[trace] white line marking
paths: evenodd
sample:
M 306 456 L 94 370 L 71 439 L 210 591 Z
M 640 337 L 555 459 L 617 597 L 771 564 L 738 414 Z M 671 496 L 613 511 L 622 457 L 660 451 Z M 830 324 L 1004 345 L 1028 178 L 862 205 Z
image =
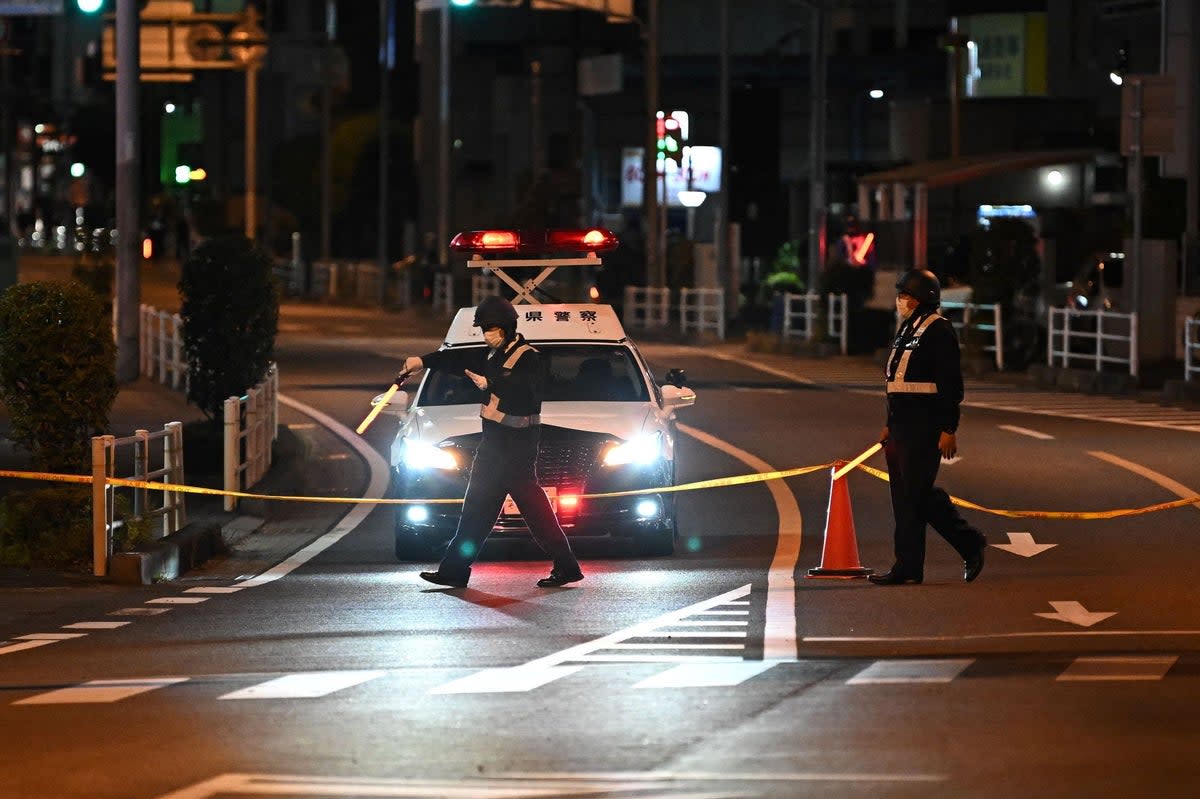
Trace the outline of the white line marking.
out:
M 101 680 L 90 681 L 79 685 L 47 692 L 14 702 L 14 705 L 72 704 L 112 703 L 129 697 L 187 681 L 187 677 L 179 678 L 152 678 Z
M 773 480 L 765 483 L 775 502 L 779 523 L 776 549 L 768 571 L 768 588 L 765 613 L 763 659 L 794 661 L 798 658 L 795 609 L 796 601 L 795 569 L 800 555 L 802 538 L 802 517 L 795 497 L 783 480 Z M 678 424 L 680 431 L 743 462 L 755 471 L 764 472 L 777 471 L 774 467 L 754 455 L 700 430 L 683 424 Z
M 19 643 L 12 643 L 5 646 L 0 646 L 0 655 L 12 654 L 18 652 L 36 648 L 50 644 L 57 643 L 57 640 L 32 640 Z
M 589 662 L 620 663 L 640 662 L 645 663 L 675 663 L 688 662 L 709 663 L 746 662 L 740 656 L 726 655 L 715 655 L 711 656 L 699 655 L 646 655 L 626 654 L 614 655 L 595 654 L 582 656 L 578 660 Z
M 728 626 L 748 626 L 749 621 L 729 620 L 683 620 L 675 622 L 673 626 L 719 626 L 723 627 Z
M 225 593 L 230 593 L 267 584 L 286 576 L 335 544 L 361 524 L 376 507 L 374 503 L 366 502 L 353 506 L 332 529 L 272 568 L 235 586 L 227 586 Z M 336 420 L 316 409 L 280 394 L 278 398 L 280 403 L 287 405 L 312 418 L 348 443 L 366 462 L 370 475 L 369 484 L 362 498 L 367 500 L 383 498 L 388 480 L 388 466 L 384 459 L 359 436 Z M 189 588 L 185 593 L 198 593 L 207 592 L 205 587 Z
M 940 659 L 938 660 L 881 660 L 875 662 L 847 681 L 847 685 L 876 684 L 907 684 L 911 683 L 934 684 L 942 684 L 951 682 L 973 663 L 974 659 Z
M 680 688 L 703 687 L 724 687 L 735 686 L 772 668 L 776 663 L 764 661 L 743 661 L 739 662 L 702 664 L 683 664 L 649 677 L 634 685 L 634 688 Z
M 745 644 L 729 644 L 707 643 L 702 644 L 690 643 L 620 643 L 610 645 L 607 649 L 624 650 L 745 650 Z
M 631 637 L 644 638 L 676 637 L 683 638 L 743 638 L 747 637 L 747 633 L 743 631 L 674 631 L 666 629 L 660 629 L 652 632 L 643 633 L 637 636 Z
M 157 608 L 136 607 L 132 608 L 125 608 L 112 612 L 106 615 L 119 616 L 143 616 L 158 615 L 169 612 L 171 608 Z
M 289 698 L 317 698 L 385 676 L 387 672 L 380 670 L 369 670 L 365 671 L 338 671 L 299 673 L 290 674 L 219 696 L 219 700 L 272 699 Z
M 748 616 L 750 611 L 740 610 L 707 610 L 699 613 L 696 615 L 718 615 L 741 616 Z
M 62 629 L 89 629 L 99 630 L 116 629 L 131 624 L 131 622 L 125 621 L 115 621 L 111 622 L 97 621 L 80 622 L 64 625 Z
M 1148 468 L 1103 451 L 1089 451 L 1089 455 L 1126 469 L 1145 478 L 1174 493 L 1182 499 L 1200 495 L 1200 491 L 1193 490 L 1174 480 Z M 1194 507 L 1200 508 L 1200 502 L 1193 504 Z
M 508 668 L 485 669 L 431 689 L 428 693 L 433 694 L 487 693 L 522 692 L 531 690 L 581 670 L 583 666 L 554 666 L 531 668 L 527 665 Z
M 207 601 L 207 597 L 164 597 L 148 600 L 146 604 L 162 604 L 173 605 L 196 604 Z
M 32 641 L 36 640 L 51 641 L 59 641 L 85 637 L 87 633 L 35 633 L 16 636 L 12 640 L 21 640 Z
M 1018 426 L 1005 424 L 997 426 L 1000 429 L 1041 440 L 1053 440 L 1055 436 L 1027 428 Z
M 934 636 L 805 636 L 802 641 L 814 643 L 920 643 L 974 640 L 992 640 L 1047 637 L 1082 636 L 1200 636 L 1200 630 L 1102 630 L 1081 629 L 1073 630 L 996 633 Z
M 1070 666 L 1056 678 L 1056 681 L 1154 681 L 1161 680 L 1178 659 L 1178 656 L 1086 656 L 1076 658 Z

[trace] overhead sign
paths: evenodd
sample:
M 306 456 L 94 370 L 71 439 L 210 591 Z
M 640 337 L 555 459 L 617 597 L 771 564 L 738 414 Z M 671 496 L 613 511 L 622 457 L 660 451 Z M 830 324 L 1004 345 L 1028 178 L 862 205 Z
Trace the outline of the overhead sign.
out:
M 669 159 L 665 161 L 667 187 L 668 203 L 674 207 L 684 207 L 678 196 L 679 192 L 688 190 L 688 171 L 690 166 L 692 190 L 714 193 L 720 191 L 721 161 L 722 155 L 720 147 L 708 146 L 685 146 L 681 166 Z M 623 207 L 636 207 L 642 205 L 643 180 L 642 157 L 643 149 L 629 147 L 622 150 L 621 201 Z
M 1155 156 L 1174 153 L 1175 115 L 1176 104 L 1175 89 L 1175 76 L 1167 74 L 1131 74 L 1124 76 L 1122 87 L 1122 103 L 1120 147 L 1122 155 L 1132 155 L 1136 144 L 1134 130 L 1135 111 L 1141 113 L 1141 143 L 1142 155 Z M 1136 105 L 1140 95 L 1140 108 Z
M 0 16 L 60 15 L 64 13 L 64 0 L 0 0 Z

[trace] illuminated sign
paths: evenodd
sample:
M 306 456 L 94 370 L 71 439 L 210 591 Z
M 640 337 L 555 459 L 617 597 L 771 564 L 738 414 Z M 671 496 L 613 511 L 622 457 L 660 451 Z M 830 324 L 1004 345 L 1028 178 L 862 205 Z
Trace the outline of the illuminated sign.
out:
M 722 153 L 719 147 L 707 146 L 684 146 L 682 166 L 669 159 L 665 162 L 668 200 L 672 206 L 684 207 L 678 198 L 679 192 L 688 190 L 688 170 L 690 165 L 692 179 L 690 189 L 711 193 L 720 192 L 721 162 Z M 643 186 L 642 148 L 631 148 L 622 150 L 621 201 L 623 207 L 641 207 Z

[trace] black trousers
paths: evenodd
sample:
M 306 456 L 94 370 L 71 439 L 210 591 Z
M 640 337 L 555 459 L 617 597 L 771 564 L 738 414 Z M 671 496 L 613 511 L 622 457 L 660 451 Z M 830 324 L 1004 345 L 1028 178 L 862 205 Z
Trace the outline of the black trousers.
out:
M 895 570 L 907 577 L 923 577 L 926 542 L 926 526 L 930 525 L 966 560 L 978 551 L 984 540 L 981 534 L 961 517 L 944 490 L 934 485 L 940 464 L 938 445 L 940 431 L 927 415 L 910 408 L 906 413 L 898 417 L 894 415 L 889 426 L 889 438 L 885 446 L 895 527 L 894 534 Z
M 536 462 L 541 427 L 510 428 L 485 420 L 483 436 L 474 459 L 456 534 L 449 544 L 439 567 L 441 573 L 453 576 L 469 575 L 470 567 L 493 528 L 507 495 L 511 495 L 530 530 L 533 539 L 551 559 L 555 568 L 565 572 L 578 571 L 579 564 L 559 523 L 546 494 L 536 479 Z

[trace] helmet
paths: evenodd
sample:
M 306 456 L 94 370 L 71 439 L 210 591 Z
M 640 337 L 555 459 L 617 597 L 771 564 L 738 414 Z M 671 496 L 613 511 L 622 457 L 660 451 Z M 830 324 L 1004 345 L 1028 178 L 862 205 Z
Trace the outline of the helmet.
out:
M 484 298 L 475 309 L 473 325 L 480 328 L 501 327 L 510 336 L 515 331 L 517 323 L 517 313 L 511 302 L 499 296 L 493 295 Z
M 920 304 L 936 306 L 940 303 L 940 284 L 936 276 L 930 271 L 926 269 L 915 268 L 903 273 L 895 286 L 898 292 L 906 294 L 917 300 Z

